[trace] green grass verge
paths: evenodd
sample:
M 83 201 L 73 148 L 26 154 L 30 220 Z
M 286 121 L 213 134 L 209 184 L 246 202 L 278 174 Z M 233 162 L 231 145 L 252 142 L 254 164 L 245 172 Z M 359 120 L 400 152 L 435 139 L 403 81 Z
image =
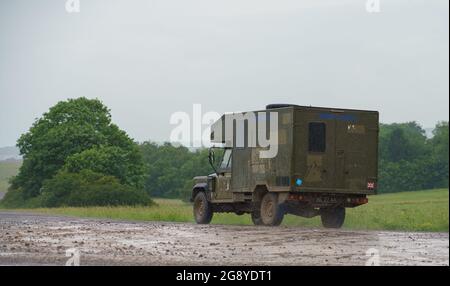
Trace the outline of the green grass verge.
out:
M 449 192 L 447 188 L 437 190 L 431 190 L 378 195 L 369 197 L 369 204 L 352 209 L 348 209 L 344 229 L 350 229 L 396 230 L 409 231 L 434 231 L 449 232 Z M 144 221 L 158 221 L 193 222 L 192 206 L 179 200 L 154 199 L 157 205 L 150 207 L 102 207 L 37 209 L 25 210 L 39 213 L 65 215 L 81 217 L 103 218 Z M 249 215 L 238 216 L 234 214 L 214 214 L 212 224 L 251 225 L 251 220 Z M 282 225 L 305 227 L 321 227 L 320 217 L 308 219 L 295 216 L 286 215 Z

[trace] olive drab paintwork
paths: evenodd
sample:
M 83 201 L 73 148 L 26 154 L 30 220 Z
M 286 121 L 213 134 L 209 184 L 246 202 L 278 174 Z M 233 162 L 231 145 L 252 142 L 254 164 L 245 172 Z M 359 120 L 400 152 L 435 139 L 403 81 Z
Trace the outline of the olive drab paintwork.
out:
M 322 220 L 330 224 L 329 214 L 334 210 L 341 215 L 342 208 L 358 206 L 367 202 L 366 195 L 375 194 L 377 181 L 379 114 L 374 111 L 299 106 L 295 105 L 273 105 L 264 110 L 254 112 L 257 125 L 266 124 L 266 136 L 277 136 L 277 155 L 272 158 L 261 158 L 260 151 L 269 149 L 250 145 L 259 135 L 259 130 L 250 129 L 248 117 L 241 117 L 241 122 L 234 121 L 231 138 L 226 137 L 225 130 L 230 131 L 226 125 L 228 115 L 223 116 L 211 126 L 211 142 L 224 144 L 225 154 L 230 156 L 227 162 L 221 162 L 216 174 L 195 182 L 192 200 L 199 191 L 207 193 L 212 209 L 216 212 L 252 213 L 257 217 L 259 210 L 264 211 L 263 207 L 259 205 L 265 193 L 276 193 L 277 205 L 282 206 L 282 212 L 306 216 L 322 215 Z M 276 113 L 278 130 L 273 134 L 269 134 L 270 113 Z M 236 142 L 237 131 L 244 135 L 243 146 Z M 236 127 L 241 123 L 241 128 Z

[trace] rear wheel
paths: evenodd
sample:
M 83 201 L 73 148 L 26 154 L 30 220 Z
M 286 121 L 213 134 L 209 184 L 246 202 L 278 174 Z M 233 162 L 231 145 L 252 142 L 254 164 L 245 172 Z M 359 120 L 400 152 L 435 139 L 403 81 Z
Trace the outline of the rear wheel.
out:
M 276 226 L 280 225 L 282 221 L 284 216 L 284 212 L 283 212 L 281 207 L 278 203 L 278 195 L 274 193 L 266 193 L 263 198 L 261 202 L 261 206 L 260 211 L 261 219 L 263 224 L 269 226 Z
M 322 225 L 326 228 L 341 228 L 344 222 L 345 218 L 345 208 L 343 207 L 339 207 L 335 208 L 327 209 L 322 209 L 321 212 L 321 217 Z
M 198 192 L 194 199 L 193 209 L 195 221 L 199 224 L 208 224 L 212 221 L 213 213 L 211 204 L 207 199 L 206 194 L 203 192 Z
M 253 225 L 263 225 L 263 223 L 261 217 L 260 212 L 259 210 L 254 210 L 251 214 L 251 218 L 253 223 L 255 224 Z

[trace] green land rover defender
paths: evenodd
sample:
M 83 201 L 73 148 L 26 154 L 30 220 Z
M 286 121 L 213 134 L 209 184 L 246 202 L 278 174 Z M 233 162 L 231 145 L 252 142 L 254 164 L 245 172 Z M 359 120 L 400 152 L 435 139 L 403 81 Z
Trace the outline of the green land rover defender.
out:
M 238 144 L 225 140 L 224 132 L 227 114 L 223 116 L 211 126 L 211 142 L 223 145 L 218 153 L 215 147 L 210 149 L 209 158 L 214 174 L 196 177 L 191 199 L 193 203 L 194 215 L 197 224 L 209 224 L 215 212 L 232 212 L 238 215 L 249 213 L 255 225 L 275 226 L 281 224 L 284 214 L 292 214 L 309 218 L 320 215 L 323 226 L 329 228 L 340 228 L 344 222 L 346 208 L 359 206 L 368 202 L 367 195 L 376 194 L 377 181 L 379 114 L 375 111 L 314 107 L 280 104 L 267 105 L 266 110 L 252 111 L 257 124 L 265 123 L 267 127 L 271 118 L 270 113 L 277 115 L 277 132 L 270 136 L 277 136 L 277 155 L 271 158 L 263 158 L 260 153 L 264 148 L 248 144 L 256 134 L 249 134 L 248 120 L 243 120 L 241 130 L 244 135 L 244 144 Z M 221 154 L 219 161 L 214 157 L 217 153 Z M 248 112 L 239 114 L 247 116 Z M 242 115 L 241 118 L 252 118 Z

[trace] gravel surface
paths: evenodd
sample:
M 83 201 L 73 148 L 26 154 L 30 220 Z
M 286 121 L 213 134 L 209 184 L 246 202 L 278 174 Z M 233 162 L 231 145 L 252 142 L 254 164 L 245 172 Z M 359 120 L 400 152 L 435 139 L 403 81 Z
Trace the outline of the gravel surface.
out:
M 198 225 L 187 223 L 149 222 L 136 222 L 99 219 L 87 219 L 16 212 L 0 211 L 0 265 L 65 265 L 68 259 L 65 251 L 75 248 L 79 253 L 80 265 L 362 265 L 369 264 L 392 265 L 449 265 L 449 233 L 443 233 L 333 230 L 287 227 L 270 227 L 214 225 Z

